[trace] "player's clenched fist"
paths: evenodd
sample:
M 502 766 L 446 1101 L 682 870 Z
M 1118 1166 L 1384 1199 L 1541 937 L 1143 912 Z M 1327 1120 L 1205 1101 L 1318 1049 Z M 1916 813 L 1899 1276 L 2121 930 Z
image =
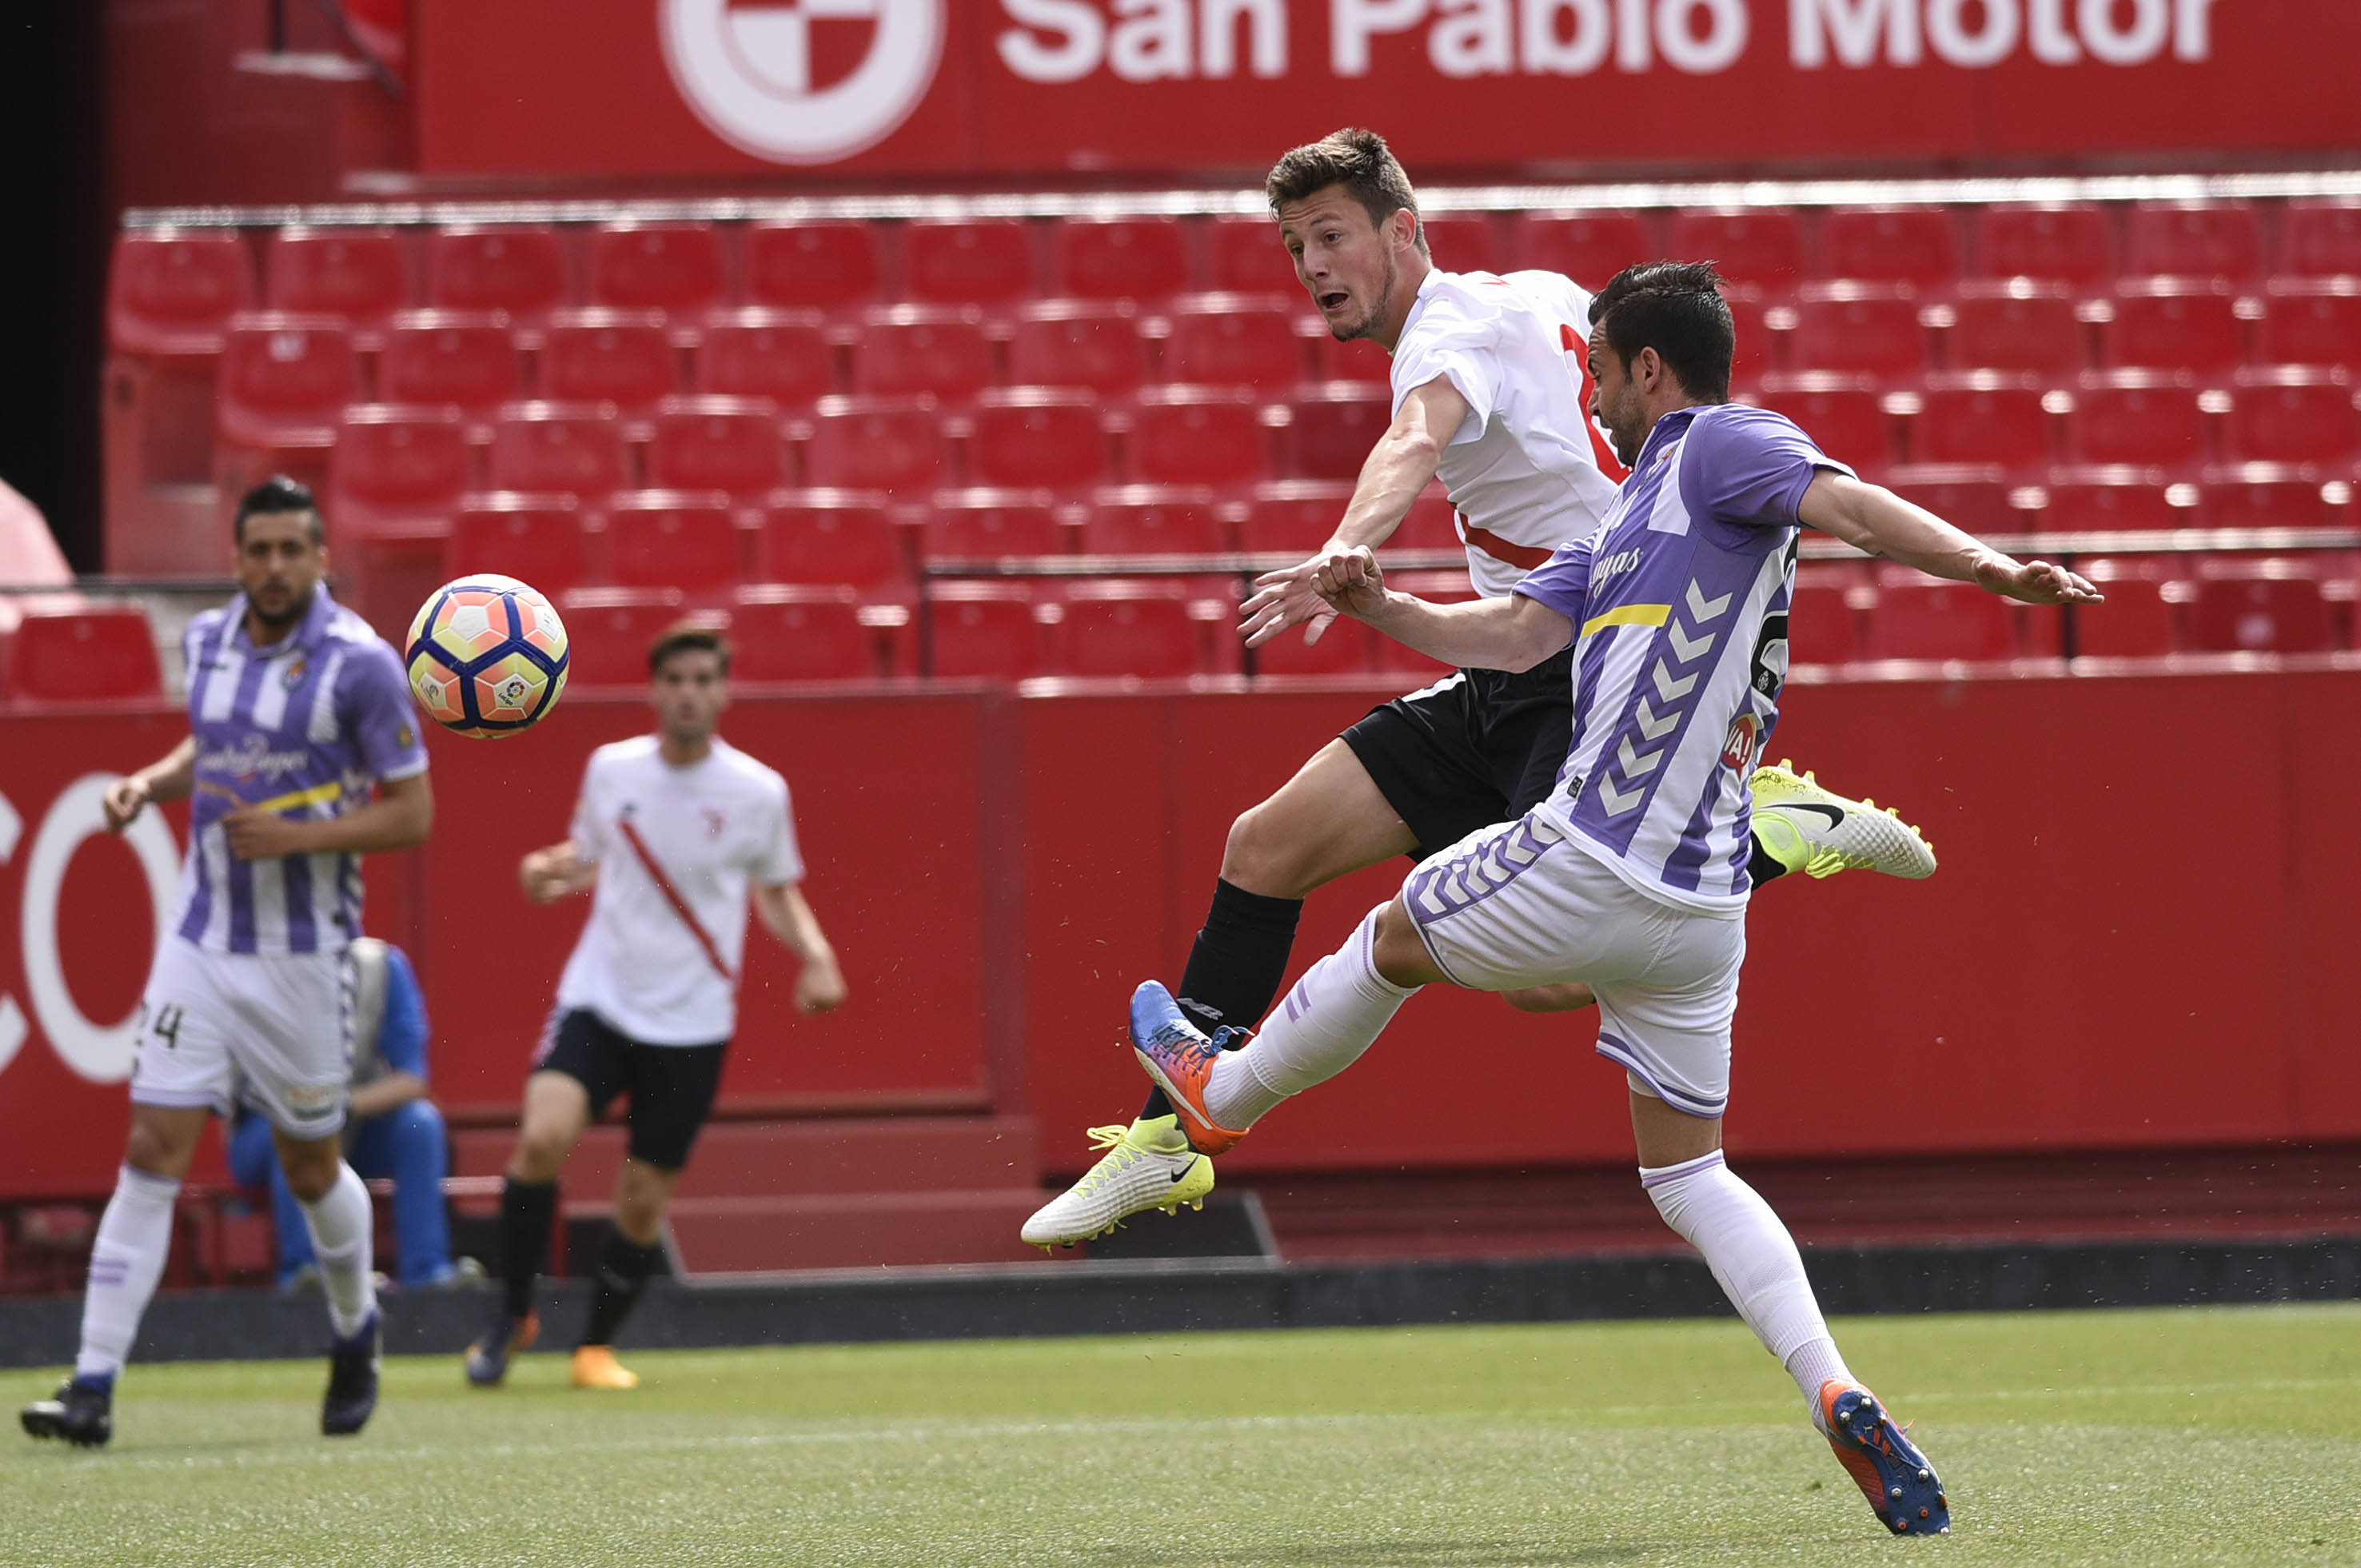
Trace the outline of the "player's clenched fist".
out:
M 109 832 L 119 834 L 137 819 L 150 799 L 149 787 L 144 778 L 135 775 L 118 778 L 108 786 L 104 796 L 103 807 L 105 825 Z
M 1382 570 L 1370 548 L 1361 546 L 1348 550 L 1330 552 L 1320 559 L 1313 576 L 1313 587 L 1322 599 L 1340 612 L 1359 616 L 1371 612 L 1384 602 L 1385 591 Z

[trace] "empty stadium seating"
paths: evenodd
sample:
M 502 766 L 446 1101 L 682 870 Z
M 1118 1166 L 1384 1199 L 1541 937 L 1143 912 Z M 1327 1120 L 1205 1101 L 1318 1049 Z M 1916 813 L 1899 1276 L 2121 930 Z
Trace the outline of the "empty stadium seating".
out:
M 411 302 L 412 292 L 401 236 L 390 227 L 313 229 L 291 225 L 271 236 L 265 251 L 265 299 L 271 309 L 292 313 L 342 316 L 363 348 L 373 349 L 380 344 L 393 313 Z
M 1948 284 L 1960 271 L 1955 232 L 1949 211 L 1939 207 L 1834 208 L 1822 219 L 1818 271 L 1824 277 L 1925 285 Z
M 894 395 L 930 392 L 945 399 L 968 398 L 995 380 L 991 349 L 974 308 L 899 306 L 877 311 L 863 320 L 853 356 L 855 389 L 862 393 Z
M 1994 660 L 2013 657 L 2017 652 L 2015 609 L 2009 603 L 1971 585 L 1931 579 L 1904 569 L 1886 569 L 1878 574 L 1862 652 L 1870 659 Z
M 1135 479 L 1148 483 L 1238 484 L 1263 477 L 1268 470 L 1268 446 L 1256 397 L 1251 391 L 1207 388 L 1160 388 L 1144 391 L 1135 409 L 1127 444 L 1129 473 Z
M 622 493 L 610 499 L 606 509 L 606 540 L 609 576 L 618 587 L 639 588 L 675 588 L 693 598 L 735 587 L 741 576 L 741 552 L 737 523 L 727 496 L 716 493 L 651 490 Z
M 2048 205 L 2001 203 L 1979 212 L 1976 253 L 1982 275 L 1995 278 L 2021 277 L 2082 285 L 2099 283 L 2115 270 L 2114 238 L 2106 219 L 2096 206 L 2080 203 Z
M 1519 269 L 1538 269 L 1560 272 L 1594 293 L 1623 268 L 1657 258 L 1658 250 L 1647 223 L 1638 214 L 1627 211 L 1570 214 L 1530 213 L 1518 214 L 1511 224 L 1510 266 Z
M 1795 214 L 1783 209 L 1688 210 L 1672 215 L 1667 253 L 1675 257 L 1714 259 L 1722 276 L 1737 283 L 1787 289 L 1801 281 L 1805 271 L 1801 226 Z
M 2069 452 L 2080 463 L 2188 470 L 2209 455 L 2205 420 L 2196 390 L 2166 374 L 2130 371 L 2086 375 L 2075 395 L 2067 421 Z
M 2265 363 L 2323 367 L 2361 365 L 2361 280 L 2347 277 L 2324 280 L 2274 279 L 2265 291 L 2258 338 L 2258 356 Z
M 334 445 L 341 411 L 360 389 L 359 365 L 350 334 L 339 317 L 247 312 L 232 317 L 225 337 L 219 374 L 217 432 L 224 444 L 269 452 L 304 448 L 324 451 Z
M 881 674 L 877 632 L 862 620 L 857 595 L 845 586 L 768 585 L 741 590 L 731 603 L 732 678 L 743 682 L 871 679 Z
M 646 589 L 597 587 L 576 589 L 560 596 L 559 608 L 569 635 L 569 681 L 577 685 L 644 687 L 648 679 L 647 650 L 660 633 L 685 617 L 684 595 L 676 588 Z M 708 620 L 715 624 L 727 625 L 727 612 L 708 612 Z
M 1180 222 L 1171 218 L 1067 218 L 1056 223 L 1053 242 L 1054 273 L 1060 291 L 1089 300 L 1156 300 L 1177 293 L 1187 288 L 1190 271 L 1186 244 Z
M 2125 213 L 2126 270 L 2132 273 L 2184 276 L 2216 276 L 2234 280 L 2246 279 L 2258 270 L 2263 260 L 2260 227 L 2251 205 L 2242 203 L 2135 203 Z
M 1167 378 L 1174 382 L 1231 387 L 1250 387 L 1268 392 L 1283 391 L 1304 376 L 1304 347 L 1295 325 L 1301 313 L 1290 301 L 1268 295 L 1205 294 L 1175 301 L 1167 317 L 1168 332 L 1162 353 Z
M 489 478 L 495 488 L 506 490 L 600 498 L 623 487 L 628 475 L 623 436 L 611 406 L 530 402 L 505 407 L 494 426 L 488 458 Z
M 2209 652 L 2297 653 L 2327 651 L 2335 645 L 2334 624 L 2318 579 L 2305 562 L 2267 558 L 2207 561 L 2199 576 L 2190 622 L 2192 646 Z
M 1105 393 L 1123 393 L 1138 386 L 1146 373 L 1146 352 L 1133 312 L 1121 305 L 1060 302 L 1025 306 L 1012 324 L 1008 344 L 1009 372 L 1016 384 L 1088 389 Z
M 588 542 L 579 500 L 569 495 L 534 495 L 500 491 L 469 496 L 456 510 L 445 547 L 443 568 L 446 578 L 491 571 L 533 583 L 545 594 L 557 597 L 586 583 L 591 576 Z
M 1066 548 L 1064 532 L 1047 492 L 978 488 L 940 492 L 933 498 L 917 543 L 921 555 L 929 559 L 988 560 L 1006 556 L 1056 555 Z
M 400 312 L 390 318 L 376 361 L 377 393 L 390 403 L 455 406 L 478 421 L 489 419 L 501 405 L 521 396 L 524 386 L 522 359 L 503 313 L 423 310 Z
M 2290 201 L 2281 214 L 2280 268 L 2285 272 L 2310 277 L 2361 276 L 2361 201 L 2344 199 Z
M 987 392 L 977 400 L 968 453 L 969 472 L 983 485 L 1011 488 L 1071 488 L 1097 483 L 1109 472 L 1109 454 L 1095 397 L 1088 392 L 1022 388 Z
M 1036 291 L 1038 280 L 1034 237 L 1028 224 L 1014 218 L 962 220 L 918 220 L 907 225 L 902 235 L 902 256 L 906 287 L 913 300 L 941 303 L 1005 304 Z
M 726 289 L 725 266 L 719 236 L 711 223 L 624 223 L 600 225 L 588 236 L 588 297 L 595 304 L 634 310 L 696 313 L 720 302 Z
M 1347 384 L 1332 384 L 1302 390 L 1288 400 L 1290 416 L 1286 441 L 1296 474 L 1308 478 L 1351 478 L 1356 477 L 1374 443 L 1390 422 L 1390 405 L 1384 389 Z
M 821 487 L 875 490 L 915 496 L 934 488 L 948 468 L 948 455 L 936 403 L 930 394 L 906 398 L 826 396 L 818 404 L 813 433 L 807 448 L 807 479 Z
M 1138 486 L 1104 491 L 1093 497 L 1080 532 L 1079 547 L 1084 554 L 1115 555 L 1214 554 L 1228 548 L 1224 527 L 1212 492 L 1200 488 Z
M 1908 288 L 1838 284 L 1806 286 L 1793 308 L 1793 325 L 1787 344 L 1788 363 L 1795 369 L 1862 373 L 1892 382 L 1918 377 L 1927 369 L 1930 360 L 1927 332 L 1920 323 L 1917 298 Z
M 929 612 L 923 623 L 922 668 L 936 678 L 955 679 L 984 677 L 1024 678 L 1041 673 L 1044 666 L 1044 630 L 1036 615 L 1033 590 L 1027 584 L 986 581 L 955 581 L 939 584 L 931 590 Z
M 115 241 L 107 294 L 107 332 L 110 346 L 120 353 L 148 356 L 202 356 L 220 353 L 233 315 L 254 307 L 258 300 L 252 260 L 242 238 L 235 231 L 157 229 L 122 231 Z
M 456 226 L 432 231 L 426 248 L 426 292 L 428 303 L 445 308 L 472 311 L 502 311 L 518 324 L 534 329 L 568 298 L 569 283 L 565 258 L 555 229 L 547 225 Z
M 2229 455 L 2239 460 L 2274 463 L 2344 465 L 2356 455 L 2356 429 L 2353 389 L 2343 370 L 2291 369 L 2255 371 L 2241 376 L 2234 392 L 2226 433 Z
M 1082 677 L 1133 676 L 1169 678 L 1200 674 L 1205 667 L 1204 638 L 1190 612 L 1188 589 L 1182 584 L 1151 580 L 1109 579 L 1071 584 L 1061 590 L 1062 612 L 1060 621 L 1060 663 L 1065 673 Z
M 661 313 L 619 311 L 598 308 L 553 313 L 539 357 L 538 390 L 544 398 L 560 401 L 609 401 L 626 413 L 648 413 L 660 400 L 683 389 L 677 353 Z
M 839 390 L 835 356 L 818 313 L 753 307 L 709 315 L 702 325 L 694 353 L 696 389 L 705 393 L 766 399 L 782 407 L 808 407 L 820 397 Z
M 136 604 L 104 604 L 77 609 L 27 609 L 0 643 L 0 698 L 14 703 L 64 703 L 131 699 L 162 696 L 165 685 L 147 614 Z
M 2015 278 L 2003 282 L 1972 282 L 1962 285 L 1948 308 L 1951 323 L 1947 336 L 1949 364 L 1956 369 L 2030 372 L 2069 377 L 2091 363 L 2074 293 L 2068 286 Z
M 2102 334 L 2105 363 L 2112 366 L 2214 373 L 2229 370 L 2242 360 L 2241 333 L 2234 301 L 2227 287 L 2204 278 L 2128 279 L 2120 283 L 2108 305 L 2108 317 Z
M 2195 521 L 2187 506 L 2176 500 L 2174 490 L 2159 483 L 2146 470 L 2100 467 L 2054 469 L 2041 488 L 2040 526 L 2047 532 L 2145 532 L 2194 526 Z
M 769 499 L 762 512 L 754 564 L 763 581 L 803 585 L 845 585 L 872 592 L 906 587 L 910 572 L 899 529 L 881 497 L 855 492 L 824 489 L 780 492 Z
M 657 488 L 721 491 L 732 496 L 755 496 L 785 483 L 788 477 L 774 406 L 765 400 L 714 397 L 664 399 L 653 421 L 646 455 L 647 482 Z
M 344 409 L 332 466 L 333 511 L 340 530 L 387 519 L 447 517 L 468 485 L 470 467 L 463 418 L 456 408 L 353 405 Z

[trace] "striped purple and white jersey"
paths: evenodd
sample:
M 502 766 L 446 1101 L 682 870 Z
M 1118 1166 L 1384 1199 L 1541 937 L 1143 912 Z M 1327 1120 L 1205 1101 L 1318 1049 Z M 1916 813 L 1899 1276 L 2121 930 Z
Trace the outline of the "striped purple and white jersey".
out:
M 1741 910 L 1750 892 L 1751 802 L 1747 783 L 1774 723 L 1787 664 L 1787 630 L 1802 496 L 1819 470 L 1848 474 L 1784 415 L 1728 404 L 1673 411 L 1656 422 L 1616 501 L 1595 534 L 1530 574 L 1516 590 L 1566 614 L 1576 626 L 1573 741 L 1555 790 L 1541 808 L 1638 891 L 1667 903 L 1715 912 Z
M 357 614 L 336 604 L 322 586 L 302 622 L 280 642 L 258 649 L 247 638 L 244 596 L 192 619 L 184 635 L 191 727 L 196 743 L 190 842 L 172 929 L 206 950 L 245 954 L 339 952 L 359 933 L 363 892 L 357 856 L 335 851 L 249 861 L 232 857 L 220 819 L 241 805 L 305 818 L 337 817 L 367 804 L 374 783 L 415 777 L 428 767 L 399 657 Z

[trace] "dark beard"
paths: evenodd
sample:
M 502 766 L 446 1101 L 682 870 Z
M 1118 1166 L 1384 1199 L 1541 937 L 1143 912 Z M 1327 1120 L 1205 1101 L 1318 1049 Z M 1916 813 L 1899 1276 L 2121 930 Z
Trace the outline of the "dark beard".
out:
M 291 600 L 287 609 L 275 615 L 266 611 L 250 597 L 247 601 L 247 613 L 264 626 L 276 630 L 281 630 L 300 622 L 310 610 L 316 591 L 314 587 Z
M 1389 301 L 1396 282 L 1397 273 L 1389 250 L 1387 254 L 1385 272 L 1378 300 L 1371 306 L 1362 320 L 1348 329 L 1335 332 L 1334 335 L 1339 343 L 1368 338 L 1377 318 Z

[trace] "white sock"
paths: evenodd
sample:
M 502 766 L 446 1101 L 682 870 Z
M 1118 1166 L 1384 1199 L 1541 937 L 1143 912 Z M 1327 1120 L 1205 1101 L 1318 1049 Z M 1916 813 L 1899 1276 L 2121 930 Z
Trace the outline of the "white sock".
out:
M 321 1271 L 333 1329 L 338 1338 L 347 1338 L 358 1332 L 377 1305 L 373 1276 L 373 1213 L 366 1185 L 348 1163 L 340 1162 L 338 1180 L 319 1201 L 302 1203 Z
M 1818 1393 L 1824 1380 L 1853 1381 L 1828 1332 L 1789 1233 L 1759 1194 L 1727 1169 L 1721 1151 L 1666 1168 L 1641 1168 L 1642 1185 L 1668 1224 L 1703 1255 L 1716 1278 L 1750 1328 L 1794 1377 L 1819 1425 Z
M 125 1366 L 142 1316 L 158 1286 L 170 1245 L 174 1205 L 181 1182 L 126 1166 L 119 1168 L 117 1182 L 99 1224 L 89 1269 L 75 1376 L 115 1377 Z
M 1336 1075 L 1359 1058 L 1417 988 L 1402 988 L 1384 979 L 1376 970 L 1373 940 L 1381 908 L 1371 912 L 1344 948 L 1315 963 L 1271 1013 L 1254 1039 L 1243 1049 L 1224 1054 L 1211 1070 L 1206 1090 L 1206 1109 L 1221 1126 L 1243 1131 L 1284 1099 Z

